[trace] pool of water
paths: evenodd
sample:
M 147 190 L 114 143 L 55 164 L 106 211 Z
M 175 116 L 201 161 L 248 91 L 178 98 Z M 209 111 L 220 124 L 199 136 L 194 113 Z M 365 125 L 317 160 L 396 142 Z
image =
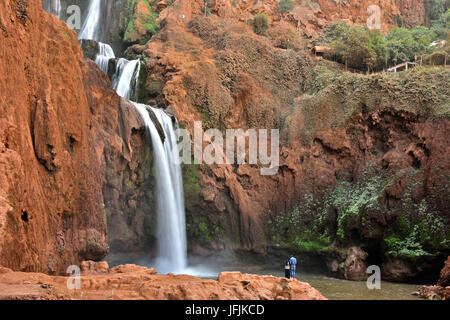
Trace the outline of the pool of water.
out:
M 327 298 L 331 300 L 421 300 L 419 297 L 412 295 L 413 292 L 418 291 L 421 285 L 385 282 L 381 281 L 381 289 L 377 289 L 369 290 L 365 281 L 351 281 L 328 277 L 324 275 L 307 273 L 297 273 L 296 276 L 297 280 L 308 283 L 320 292 Z M 244 273 L 249 273 L 263 275 L 270 275 L 280 277 L 284 277 L 284 272 L 269 270 L 263 270 L 259 271 L 241 271 Z

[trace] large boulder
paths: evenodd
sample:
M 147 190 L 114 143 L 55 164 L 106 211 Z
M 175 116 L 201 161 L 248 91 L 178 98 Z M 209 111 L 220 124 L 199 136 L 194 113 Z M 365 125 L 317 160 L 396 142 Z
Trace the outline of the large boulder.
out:
M 420 297 L 421 297 L 428 300 L 441 300 L 445 297 L 444 296 L 446 290 L 443 287 L 439 286 L 424 286 L 419 289 L 419 293 Z
M 334 258 L 329 258 L 325 261 L 329 270 L 333 275 L 347 280 L 358 281 L 362 281 L 367 279 L 367 273 L 366 254 L 361 248 L 357 247 L 350 247 L 345 254 L 339 251 L 332 254 Z
M 347 252 L 347 257 L 344 263 L 344 278 L 348 280 L 361 281 L 367 279 L 367 266 L 365 261 L 366 257 L 366 253 L 361 249 L 357 247 L 350 247 Z

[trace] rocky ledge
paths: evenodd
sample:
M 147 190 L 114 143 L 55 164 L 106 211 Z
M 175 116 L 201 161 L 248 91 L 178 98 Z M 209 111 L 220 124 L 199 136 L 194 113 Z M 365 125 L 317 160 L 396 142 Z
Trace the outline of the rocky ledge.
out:
M 425 299 L 432 300 L 450 300 L 450 255 L 445 262 L 444 266 L 440 273 L 440 277 L 438 281 L 437 285 L 431 286 L 424 286 L 419 289 L 418 295 Z
M 80 299 L 87 300 L 132 300 L 136 299 L 157 300 L 327 300 L 321 293 L 306 283 L 297 280 L 247 274 L 242 274 L 238 272 L 224 272 L 220 274 L 217 280 L 207 279 L 202 279 L 186 275 L 158 275 L 156 269 L 133 265 L 125 265 L 109 268 L 107 263 L 82 262 L 80 275 L 81 289 L 68 290 L 68 284 L 76 284 L 70 277 L 52 276 L 39 273 L 31 273 L 15 272 L 7 268 L 0 267 L 0 300 L 8 299 L 19 300 L 46 300 L 59 299 L 76 300 Z

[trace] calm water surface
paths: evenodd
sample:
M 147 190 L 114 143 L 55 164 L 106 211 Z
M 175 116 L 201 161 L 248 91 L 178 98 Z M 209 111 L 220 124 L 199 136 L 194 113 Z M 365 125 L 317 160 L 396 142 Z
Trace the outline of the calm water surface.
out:
M 418 291 L 421 285 L 408 284 L 385 282 L 382 281 L 380 290 L 369 290 L 366 285 L 367 282 L 351 281 L 333 278 L 322 275 L 306 273 L 297 273 L 296 276 L 297 280 L 308 283 L 320 292 L 327 298 L 331 300 L 422 300 L 416 296 L 412 295 L 412 292 Z M 284 277 L 284 272 L 265 270 L 260 271 L 241 271 L 244 273 L 249 273 L 263 275 L 271 275 L 279 277 Z

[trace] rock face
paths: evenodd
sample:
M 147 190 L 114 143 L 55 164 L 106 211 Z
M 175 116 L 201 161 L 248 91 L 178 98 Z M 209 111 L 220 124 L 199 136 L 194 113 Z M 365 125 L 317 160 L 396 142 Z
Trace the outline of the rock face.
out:
M 327 265 L 330 271 L 335 275 L 342 278 L 349 280 L 358 281 L 362 281 L 367 279 L 367 275 L 366 271 L 367 269 L 366 258 L 367 254 L 360 248 L 356 247 L 350 247 L 345 255 L 340 255 L 338 254 L 336 258 L 327 258 Z
M 440 277 L 438 283 L 437 283 L 438 285 L 446 287 L 446 286 L 450 286 L 450 255 L 445 262 L 444 266 L 441 271 L 440 273 Z
M 443 267 L 440 273 L 440 277 L 438 281 L 437 285 L 431 286 L 424 286 L 419 289 L 419 294 L 422 298 L 430 300 L 450 300 L 450 255 L 445 262 Z
M 75 33 L 67 28 L 65 23 L 44 12 L 39 1 L 8 1 L 0 3 L 1 74 L 10 75 L 0 79 L 0 202 L 0 263 L 15 270 L 61 273 L 69 266 L 83 260 L 103 258 L 108 252 L 107 229 L 109 218 L 118 220 L 106 209 L 114 208 L 114 213 L 120 215 L 113 203 L 107 208 L 105 202 L 114 202 L 126 193 L 116 196 L 117 189 L 122 190 L 126 178 L 132 181 L 144 180 L 135 170 L 138 166 L 131 160 L 134 148 L 143 141 L 140 118 L 134 107 L 116 95 L 112 88 L 109 80 L 93 62 L 85 61 Z M 139 195 L 135 193 L 130 200 L 117 206 L 133 206 L 139 199 Z M 145 159 L 146 147 L 138 149 L 145 155 L 140 159 Z M 107 181 L 108 174 L 118 178 Z M 126 216 L 117 221 L 127 220 Z M 118 172 L 124 172 L 122 178 Z
M 32 273 L 17 273 L 5 268 L 0 268 L 0 300 L 7 299 L 27 299 L 34 300 L 67 299 L 102 300 L 110 299 L 121 300 L 232 300 L 327 300 L 319 292 L 308 284 L 303 282 L 270 276 L 260 276 L 233 272 L 221 273 L 217 280 L 206 280 L 184 275 L 157 275 L 156 270 L 134 265 L 126 265 L 104 270 L 103 274 L 82 273 L 80 290 L 67 290 L 67 277 L 53 277 L 42 274 Z
M 411 27 L 419 25 L 423 25 L 426 21 L 426 8 L 424 0 L 403 0 L 399 1 L 391 0 L 384 0 L 375 2 L 367 0 L 349 0 L 345 1 L 325 0 L 318 0 L 313 3 L 309 1 L 294 1 L 295 7 L 291 10 L 281 15 L 278 9 L 278 1 L 274 0 L 262 1 L 258 0 L 248 1 L 236 1 L 237 5 L 233 7 L 230 1 L 221 0 L 215 1 L 212 10 L 219 16 L 223 18 L 236 18 L 242 21 L 250 20 L 255 14 L 266 13 L 270 18 L 272 22 L 277 22 L 284 18 L 290 21 L 308 37 L 316 37 L 320 32 L 323 27 L 334 21 L 344 20 L 352 24 L 366 24 L 368 20 L 376 11 L 369 11 L 369 7 L 375 5 L 379 6 L 381 17 L 380 21 L 382 32 L 387 32 L 397 25 L 399 18 L 404 26 Z M 200 4 L 195 7 L 202 9 Z
M 275 12 L 276 2 L 239 2 L 238 9 L 228 8 L 226 2 L 216 2 L 211 18 L 200 16 L 201 7 L 198 1 L 179 1 L 179 10 L 164 9 L 158 17 L 163 29 L 145 45 L 146 66 L 149 74 L 145 87 L 149 102 L 172 107 L 180 123 L 193 133 L 194 120 L 202 120 L 205 128 L 279 128 L 281 137 L 280 163 L 278 175 L 262 177 L 259 166 L 241 165 L 185 166 L 185 189 L 190 252 L 201 255 L 232 251 L 263 257 L 269 248 L 285 248 L 292 252 L 317 254 L 325 261 L 334 260 L 327 264 L 344 278 L 348 247 L 357 246 L 367 254 L 367 264 L 385 265 L 381 272 L 392 280 L 401 281 L 422 275 L 435 274 L 437 265 L 449 249 L 444 239 L 448 237 L 448 172 L 450 164 L 446 154 L 449 150 L 448 131 L 448 88 L 444 85 L 450 74 L 443 70 L 419 69 L 395 76 L 380 74 L 365 76 L 338 72 L 334 63 L 314 61 L 302 48 L 294 46 L 289 50 L 278 49 L 268 37 L 256 36 L 248 26 L 235 17 L 242 13 Z M 355 14 L 355 23 L 362 23 L 367 2 L 360 6 L 354 1 L 346 1 L 343 15 Z M 363 279 L 364 264 L 355 256 L 348 261 L 348 266 L 355 262 L 355 270 L 348 269 L 347 278 Z M 320 1 L 321 15 L 336 13 L 335 1 Z M 383 8 L 391 8 L 387 15 L 393 16 L 400 12 L 395 1 L 382 1 Z M 408 8 L 414 7 L 421 12 L 420 2 L 408 2 Z M 179 18 L 181 12 L 187 16 L 183 24 Z M 335 251 L 345 252 L 336 258 Z

